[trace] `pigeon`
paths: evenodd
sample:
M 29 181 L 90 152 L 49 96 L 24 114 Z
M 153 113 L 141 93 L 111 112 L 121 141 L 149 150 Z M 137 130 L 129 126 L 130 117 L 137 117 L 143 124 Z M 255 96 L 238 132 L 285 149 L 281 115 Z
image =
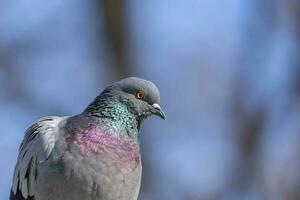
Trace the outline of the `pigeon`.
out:
M 19 153 L 14 172 L 9 200 L 137 200 L 140 188 L 142 170 L 139 139 L 140 126 L 144 119 L 151 115 L 155 115 L 165 119 L 165 115 L 160 106 L 160 92 L 154 83 L 140 78 L 130 77 L 114 83 L 109 86 L 81 113 L 77 115 L 60 117 L 54 116 L 45 117 L 40 119 L 26 130 L 25 135 L 19 149 Z

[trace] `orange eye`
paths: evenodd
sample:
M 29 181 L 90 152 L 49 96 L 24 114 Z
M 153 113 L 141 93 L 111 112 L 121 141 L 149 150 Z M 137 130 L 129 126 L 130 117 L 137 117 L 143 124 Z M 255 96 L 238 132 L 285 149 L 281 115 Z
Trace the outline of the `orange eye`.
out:
M 135 95 L 136 98 L 139 99 L 144 99 L 144 95 L 143 92 L 139 91 L 137 91 Z

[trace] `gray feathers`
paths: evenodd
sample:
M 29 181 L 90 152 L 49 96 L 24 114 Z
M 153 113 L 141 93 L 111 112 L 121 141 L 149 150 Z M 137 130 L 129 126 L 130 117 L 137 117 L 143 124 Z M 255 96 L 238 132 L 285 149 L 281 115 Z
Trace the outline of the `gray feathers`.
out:
M 54 147 L 55 141 L 57 137 L 58 131 L 58 124 L 65 118 L 55 117 L 44 117 L 27 129 L 22 143 L 21 144 L 19 151 L 18 161 L 15 168 L 13 179 L 12 191 L 16 195 L 18 187 L 24 197 L 33 196 L 35 192 L 35 183 L 38 173 L 37 169 L 39 164 L 46 160 L 50 156 L 51 152 Z
M 151 82 L 140 78 L 135 77 L 131 77 L 122 80 L 114 84 L 115 85 L 120 88 L 124 92 L 134 95 L 136 91 L 142 91 L 145 95 L 144 101 L 151 105 L 155 103 L 160 103 L 160 94 L 158 89 L 155 84 Z

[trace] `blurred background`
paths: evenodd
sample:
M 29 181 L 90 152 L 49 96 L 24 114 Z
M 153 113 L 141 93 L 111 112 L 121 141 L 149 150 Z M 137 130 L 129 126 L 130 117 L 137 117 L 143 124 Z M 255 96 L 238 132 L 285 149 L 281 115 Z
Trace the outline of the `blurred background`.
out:
M 143 179 L 139 200 L 300 200 L 300 47 L 300 2 L 293 0 L 174 0 L 170 1 L 146 0 L 142 1 L 136 0 L 64 0 L 41 1 L 35 0 L 0 0 L 0 199 L 8 199 L 12 176 L 19 146 L 26 128 L 38 118 L 48 115 L 73 115 L 82 111 L 105 86 L 126 76 L 137 76 L 151 80 L 159 86 L 161 93 L 161 103 L 167 115 L 166 122 L 155 118 L 146 121 L 142 126 L 141 142 L 143 158 Z

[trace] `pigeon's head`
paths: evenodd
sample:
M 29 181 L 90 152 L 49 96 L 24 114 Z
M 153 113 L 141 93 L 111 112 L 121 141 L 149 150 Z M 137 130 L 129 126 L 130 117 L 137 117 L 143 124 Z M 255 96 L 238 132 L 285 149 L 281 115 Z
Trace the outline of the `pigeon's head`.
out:
M 142 120 L 151 115 L 156 115 L 165 120 L 165 116 L 160 106 L 160 96 L 159 91 L 155 84 L 149 81 L 140 78 L 130 77 L 114 83 L 106 88 L 84 111 L 82 114 L 95 117 L 113 118 L 117 115 L 121 115 L 124 114 L 123 107 L 125 106 L 126 110 L 133 114 L 139 123 L 139 126 Z
M 111 87 L 119 101 L 125 104 L 129 110 L 131 112 L 139 119 L 143 119 L 153 114 L 165 119 L 165 115 L 160 106 L 160 94 L 158 89 L 155 84 L 149 81 L 139 78 L 134 77 L 130 77 L 115 83 Z

